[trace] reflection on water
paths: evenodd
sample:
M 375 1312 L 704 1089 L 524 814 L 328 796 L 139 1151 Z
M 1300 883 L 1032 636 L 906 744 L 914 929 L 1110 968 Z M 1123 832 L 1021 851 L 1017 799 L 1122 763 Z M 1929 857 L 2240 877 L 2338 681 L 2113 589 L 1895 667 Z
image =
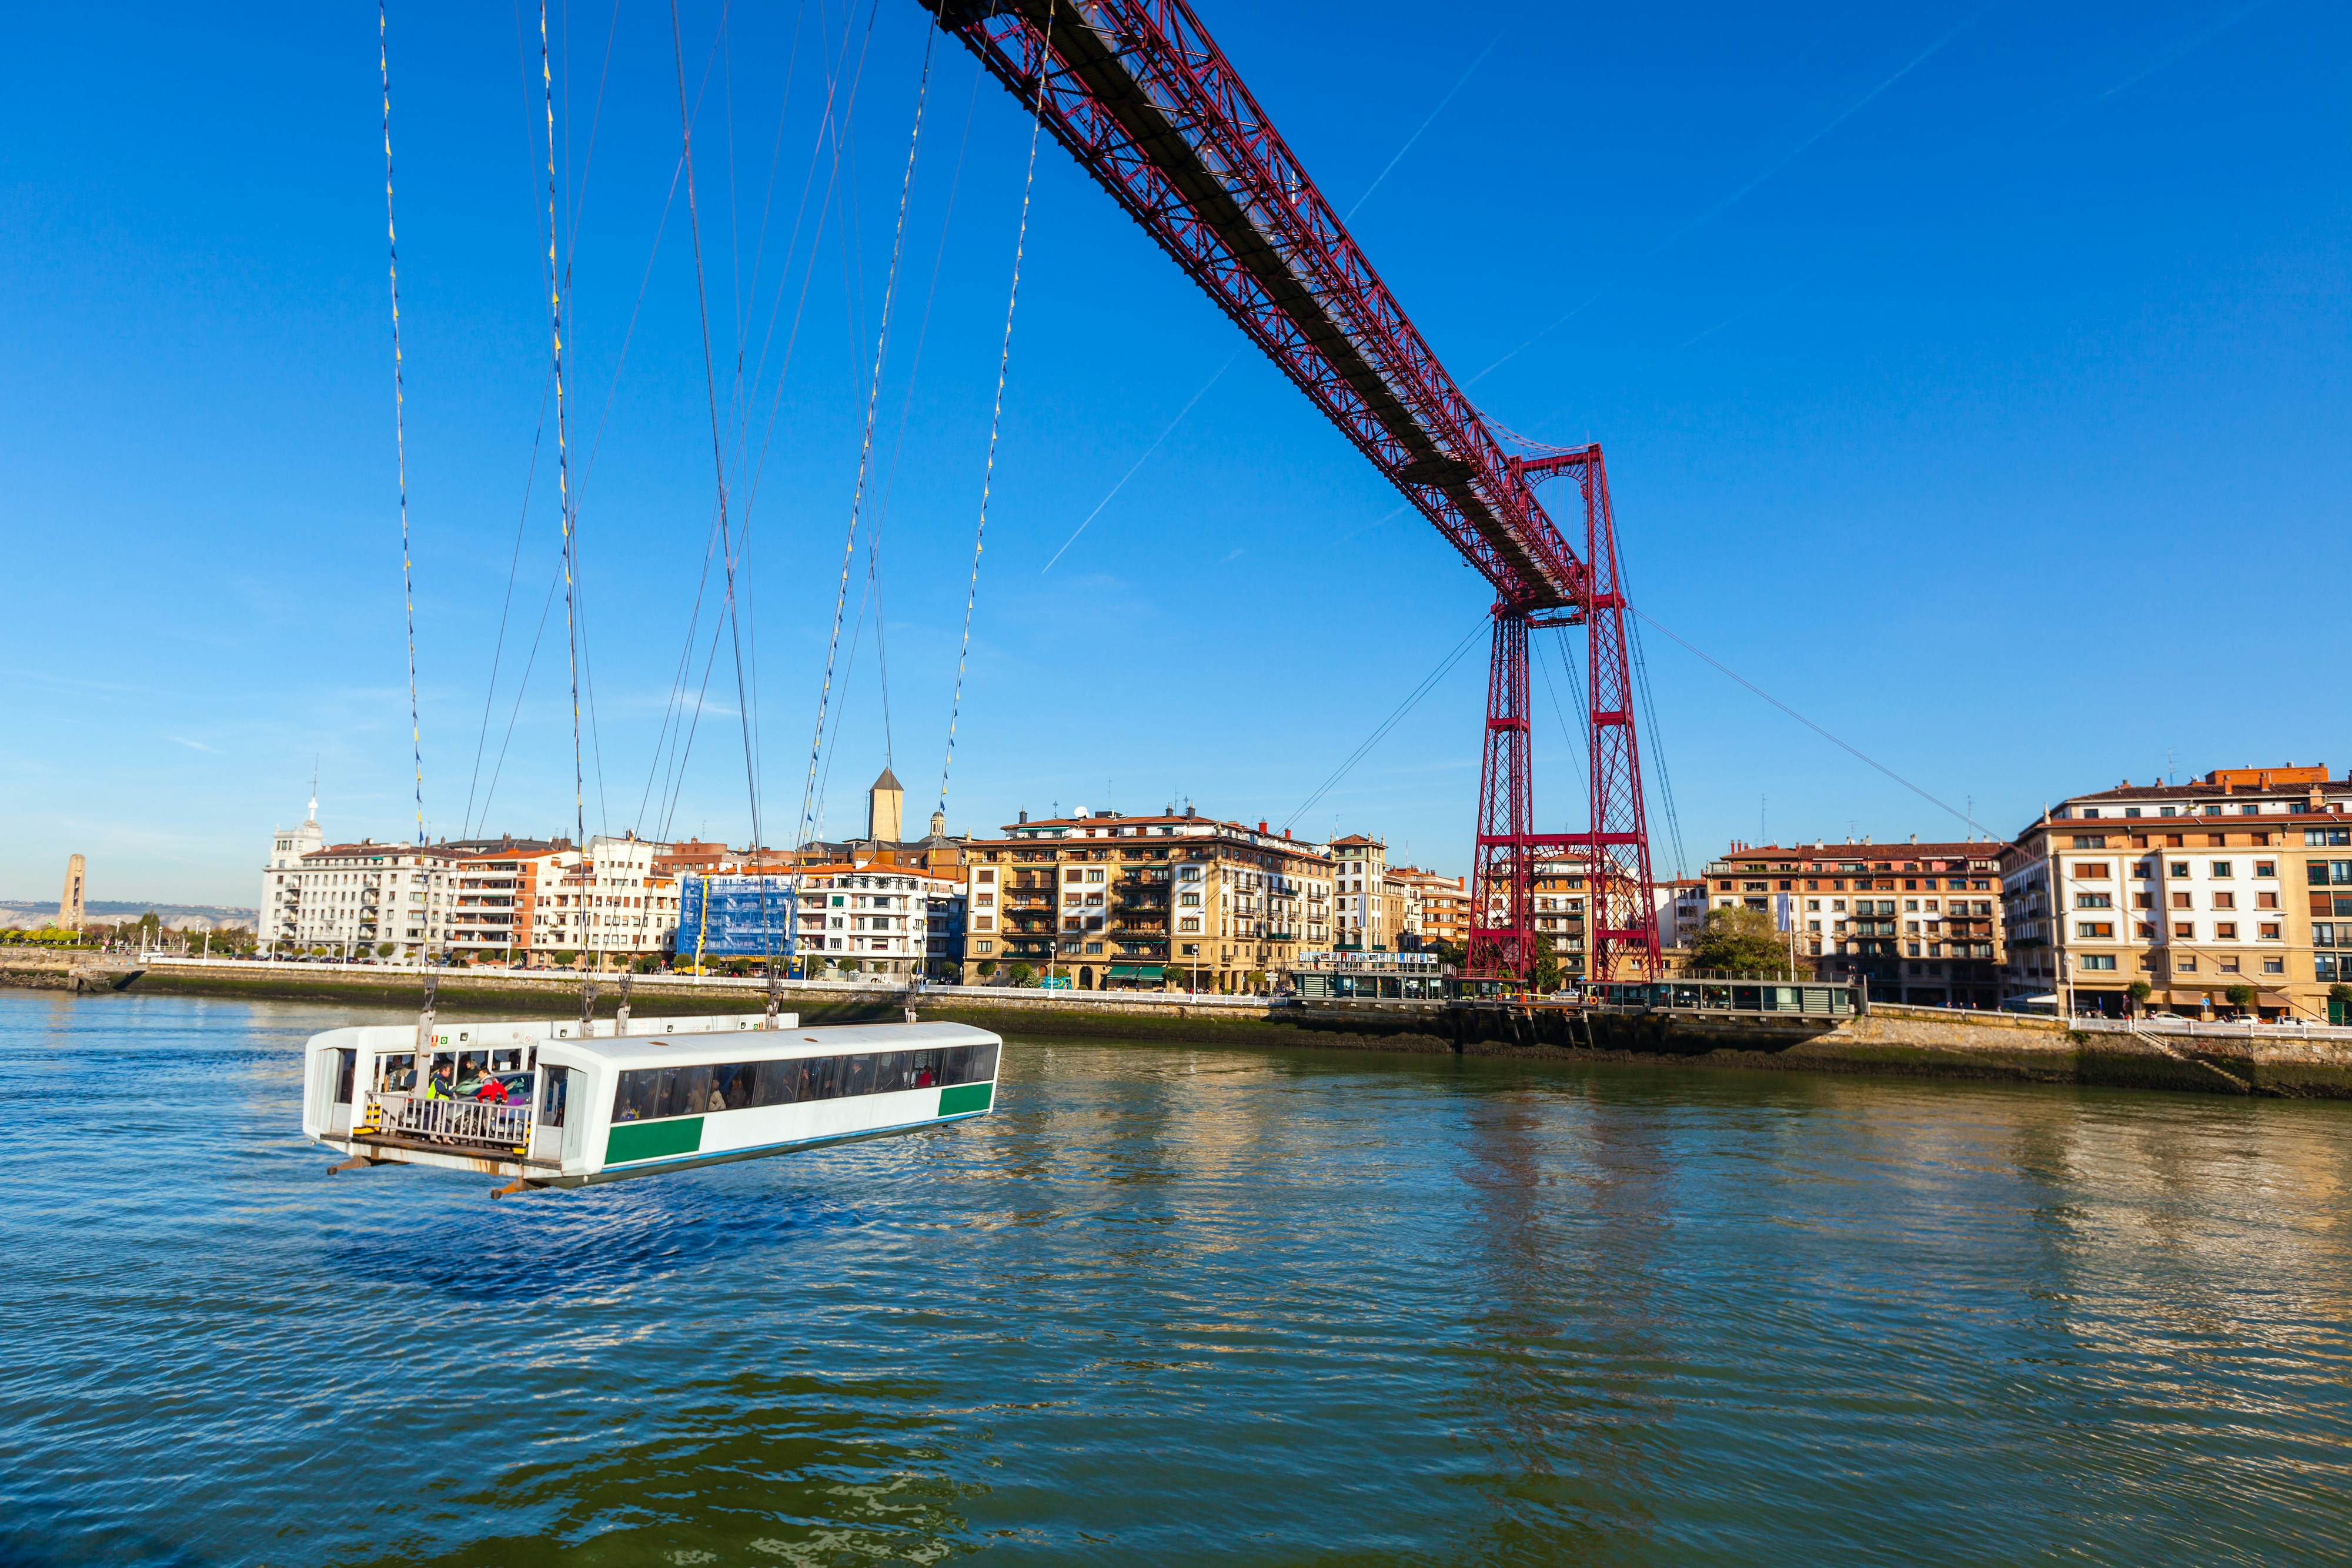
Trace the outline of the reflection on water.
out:
M 485 1178 L 409 1170 L 338 1176 L 295 1136 L 300 1040 L 355 1015 L 312 1007 L 0 994 L 0 1558 L 26 1563 L 923 1563 L 985 1550 L 1006 1561 L 1732 1563 L 1822 1561 L 2340 1562 L 2352 1555 L 2346 1106 L 1156 1046 L 1013 1045 L 996 1115 L 912 1137 L 492 1206 Z

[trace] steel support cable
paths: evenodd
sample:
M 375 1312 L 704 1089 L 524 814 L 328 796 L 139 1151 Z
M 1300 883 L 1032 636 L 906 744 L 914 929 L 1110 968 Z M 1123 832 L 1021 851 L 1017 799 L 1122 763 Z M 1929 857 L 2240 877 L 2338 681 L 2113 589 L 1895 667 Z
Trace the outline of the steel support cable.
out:
M 1947 803 L 1790 706 L 1644 612 L 1637 610 L 1632 612 L 1697 658 L 1842 749 L 1941 810 L 1999 841 L 1999 837 L 1968 813 Z
M 706 372 L 706 398 L 710 427 L 721 549 L 725 559 L 726 588 L 721 612 L 732 636 L 754 853 L 761 847 L 759 791 L 740 637 L 740 618 L 736 607 L 736 555 L 729 531 L 722 427 L 716 398 L 715 361 L 711 346 L 704 262 L 699 235 L 698 214 L 692 155 L 692 118 L 684 80 L 682 31 L 676 0 L 670 3 L 677 98 L 702 349 Z M 760 877 L 762 944 L 769 980 L 769 1018 L 772 1026 L 776 1011 L 775 972 L 767 916 L 766 877 Z
M 1645 738 L 1647 754 L 1656 763 L 1659 796 L 1669 827 L 1676 859 L 1675 876 L 1678 881 L 1687 874 L 1687 860 L 1680 830 L 1678 810 L 1671 782 L 1639 621 L 1633 624 L 1633 660 L 1640 695 L 1646 716 Z M 1622 571 L 1621 561 L 1620 580 L 1622 586 Z
M 987 515 L 1001 432 L 1001 421 L 1009 369 L 1009 357 L 1027 228 L 1033 203 L 1034 170 L 1045 102 L 1048 57 L 1058 5 L 1050 2 L 1041 53 L 1012 270 L 988 438 L 965 611 L 942 765 L 939 810 L 945 814 L 963 686 L 966 675 Z
M 761 664 L 757 649 L 756 582 L 748 554 L 750 522 L 748 506 L 738 528 L 738 554 L 745 563 L 735 611 L 747 622 L 748 656 L 748 668 L 750 697 L 745 706 L 751 730 L 751 751 L 755 777 L 754 789 L 764 792 L 764 734 L 760 696 Z M 740 463 L 748 435 L 749 403 L 740 381 L 741 360 L 749 334 L 749 320 L 740 304 L 736 344 L 737 458 Z M 824 123 L 820 124 L 820 138 L 812 147 L 810 168 L 804 176 L 802 211 L 796 211 L 794 235 L 796 240 L 806 189 L 813 183 L 815 160 L 824 146 Z M 763 332 L 763 346 L 772 339 L 774 320 L 782 303 L 781 285 L 789 276 L 789 267 L 780 277 L 776 305 L 771 308 L 768 326 Z M 878 12 L 878 5 L 870 9 L 865 44 L 860 49 L 860 73 L 870 44 L 875 10 Z M 828 111 L 840 76 L 837 70 L 828 75 Z M 855 11 L 845 13 L 844 52 L 847 47 L 849 25 Z M 819 245 L 813 243 L 808 266 L 813 274 Z M 780 404 L 784 376 L 780 371 L 776 403 Z M 827 200 L 834 190 L 834 178 L 828 175 Z M 789 354 L 783 371 L 789 371 Z M 799 321 L 796 314 L 795 337 Z
M 827 164 L 827 184 L 818 205 L 818 222 L 795 304 L 795 311 L 763 431 L 761 451 L 744 497 L 743 514 L 747 522 L 753 507 L 785 385 L 795 353 L 798 332 L 803 322 L 826 214 L 831 211 L 839 178 L 843 150 L 842 126 L 853 114 L 871 43 L 871 16 L 853 72 L 848 66 L 849 34 L 845 26 L 841 52 L 827 78 L 827 92 L 795 216 L 785 267 L 780 271 L 774 305 L 750 381 L 756 386 L 765 380 L 765 363 L 791 272 L 789 258 L 795 248 L 819 158 L 830 139 L 833 154 Z M 834 108 L 844 74 L 849 77 L 849 92 L 837 123 Z
M 1414 708 L 1460 661 L 1491 622 L 1491 617 L 1482 614 L 1465 637 L 1442 657 L 1434 667 L 1339 766 L 1329 777 L 1279 825 L 1286 831 L 1318 803 Z
M 417 844 L 426 843 L 422 799 L 421 721 L 418 690 L 411 537 L 405 483 L 404 434 L 404 373 L 398 288 L 396 221 L 394 201 L 394 172 L 388 61 L 388 19 L 385 0 L 379 0 L 379 53 L 387 219 L 388 273 L 394 368 L 395 446 L 408 679 L 412 723 L 412 752 L 415 783 Z
M 460 821 L 461 837 L 470 836 L 480 777 L 479 766 L 486 748 L 487 730 L 495 700 L 496 684 L 502 665 L 504 639 L 509 622 L 515 585 L 519 578 L 520 555 L 526 534 L 530 507 L 535 488 L 536 463 L 542 447 L 547 403 L 551 385 L 551 374 L 542 378 L 542 402 L 539 408 L 526 477 L 525 490 L 510 555 L 509 578 L 502 600 L 500 622 L 494 644 L 492 666 L 485 690 L 485 705 L 478 733 L 478 744 L 470 775 L 466 810 Z
M 885 732 L 886 767 L 895 767 L 894 731 L 887 662 L 887 616 L 879 563 L 882 538 L 890 517 L 897 474 L 912 411 L 940 277 L 973 117 L 982 77 L 976 71 L 940 222 L 940 233 L 915 342 L 879 502 L 866 532 L 868 582 L 874 602 L 877 649 L 877 673 Z
M 937 32 L 926 28 L 926 43 L 892 248 L 876 338 L 876 349 L 867 393 L 857 474 L 854 489 L 827 654 L 801 811 L 799 838 L 803 844 L 809 836 L 817 785 L 819 756 L 822 749 L 847 589 L 866 486 L 870 474 L 874 425 L 899 263 L 902 255 L 908 207 L 919 144 L 924 106 Z
M 487 821 L 517 723 L 557 589 L 562 582 L 562 563 L 559 559 L 557 570 L 551 572 L 548 589 L 523 671 L 519 683 L 499 751 L 495 760 L 492 774 L 483 795 L 483 821 Z
M 782 76 L 783 84 L 759 225 L 756 232 L 753 260 L 746 294 L 756 299 L 764 266 L 765 246 L 772 213 L 775 186 L 793 92 L 806 9 L 806 0 L 795 5 L 794 24 L 787 62 Z M 733 401 L 737 411 L 736 457 L 740 470 L 747 438 L 752 395 L 758 378 L 746 383 L 744 352 L 748 343 L 748 330 L 739 334 L 733 376 Z M 782 270 L 788 276 L 798 233 L 797 214 L 792 241 L 787 246 Z M 810 174 L 813 179 L 815 153 L 822 145 L 812 152 Z
M 813 278 L 824 214 L 831 209 L 834 183 L 839 173 L 839 138 L 834 137 L 835 150 L 825 192 L 819 204 L 819 229 L 809 254 L 766 424 L 761 452 L 739 516 L 741 540 L 748 547 L 759 487 L 782 395 L 795 355 L 799 329 L 804 319 L 808 289 Z M 719 627 L 714 627 L 711 650 L 697 692 L 691 718 L 685 720 L 683 740 L 676 745 L 663 792 L 666 803 L 657 837 L 667 837 L 683 790 L 686 764 L 690 755 L 716 653 Z M 835 99 L 846 62 L 849 36 L 845 26 L 841 56 L 828 79 L 827 99 L 820 118 L 819 135 L 812 149 L 810 171 L 804 179 L 800 208 L 796 211 L 793 242 L 788 246 L 786 265 L 779 277 L 776 307 L 771 317 L 771 340 L 774 317 L 780 314 L 783 292 L 790 281 L 789 257 L 797 248 L 797 239 L 818 157 L 824 151 L 827 131 L 832 128 Z M 849 110 L 853 110 L 866 55 L 861 50 L 851 83 Z M 688 668 L 695 625 L 691 620 L 682 654 L 681 674 Z M 702 576 L 698 587 L 697 621 L 700 596 L 707 582 L 711 554 L 708 549 Z M 764 380 L 765 340 L 754 380 Z M 719 537 L 715 509 L 710 548 L 714 549 Z
M 540 0 L 541 57 L 547 149 L 547 258 L 551 316 L 551 369 L 557 412 L 559 507 L 563 549 L 567 639 L 575 775 L 575 835 L 584 844 L 584 770 L 582 759 L 576 604 L 577 555 L 575 520 L 572 511 L 568 459 L 567 413 L 562 371 L 562 349 L 564 337 L 563 277 L 558 260 L 559 241 L 555 124 L 546 0 Z

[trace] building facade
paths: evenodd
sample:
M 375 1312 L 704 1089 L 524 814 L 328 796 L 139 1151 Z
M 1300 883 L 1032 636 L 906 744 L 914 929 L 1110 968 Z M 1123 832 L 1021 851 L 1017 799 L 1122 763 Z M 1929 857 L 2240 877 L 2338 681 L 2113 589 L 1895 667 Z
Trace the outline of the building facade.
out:
M 1753 846 L 1737 844 L 1706 871 L 1708 906 L 1753 908 L 1770 915 L 1800 967 L 1809 965 L 1824 980 L 1867 983 L 1876 999 L 1931 1006 L 1993 1009 L 2000 1006 L 2008 930 L 2001 894 L 2001 847 L 1989 841 L 1920 842 L 1908 842 Z
M 1339 951 L 1387 951 L 1394 949 L 1399 930 L 1400 897 L 1389 888 L 1384 842 L 1362 834 L 1351 834 L 1333 841 L 1328 850 L 1333 864 L 1333 949 Z
M 1258 988 L 1295 966 L 1299 952 L 1328 946 L 1334 931 L 1333 860 L 1320 847 L 1257 827 L 1171 810 L 1156 816 L 1125 816 L 1108 810 L 1005 824 L 1001 838 L 968 841 L 963 845 L 966 929 L 962 970 L 967 984 L 1003 979 L 1019 965 L 1084 988 L 1190 988 L 1232 991 Z
M 2134 983 L 2147 987 L 2146 1009 L 2202 1017 L 2237 1011 L 2229 995 L 2243 987 L 2262 1017 L 2326 1020 L 2329 989 L 2352 975 L 2352 778 L 2334 781 L 2323 767 L 2218 769 L 2190 784 L 2133 785 L 2068 798 L 2020 835 L 2002 858 L 2002 897 L 2013 937 L 2004 987 L 2009 1006 L 2120 1015 L 2134 1009 Z
M 963 926 L 964 887 L 961 874 L 881 859 L 800 868 L 792 875 L 798 887 L 799 947 L 807 961 L 802 972 L 814 977 L 829 967 L 858 973 L 940 979 L 957 978 L 961 956 L 956 947 Z
M 1467 946 L 1469 895 L 1463 877 L 1447 878 L 1430 871 L 1405 865 L 1387 870 L 1385 899 L 1400 913 L 1400 942 L 1405 949 L 1430 949 L 1442 943 L 1460 946 Z

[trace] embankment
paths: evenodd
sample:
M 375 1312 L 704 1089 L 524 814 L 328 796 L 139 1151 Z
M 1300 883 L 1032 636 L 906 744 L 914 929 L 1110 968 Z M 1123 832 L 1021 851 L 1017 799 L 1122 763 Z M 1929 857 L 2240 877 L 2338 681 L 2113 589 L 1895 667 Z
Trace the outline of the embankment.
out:
M 2201 1032 L 2190 1037 L 2071 1028 L 2056 1019 L 1880 1005 L 1852 1018 L 1673 1013 L 1596 1016 L 1587 1019 L 1521 1009 L 1451 1010 L 1440 1005 L 1371 1003 L 1268 1006 L 1242 999 L 944 988 L 913 997 L 921 1018 L 969 1023 L 1015 1037 L 1149 1040 L 1261 1048 L 1298 1047 L 1769 1071 L 2130 1087 L 2202 1092 L 2352 1099 L 2352 1031 Z M 160 962 L 136 977 L 138 990 L 414 1010 L 422 994 L 416 973 L 323 966 Z M 444 970 L 436 1004 L 448 1016 L 548 1016 L 577 1012 L 582 987 L 577 975 Z M 637 1015 L 759 1011 L 765 996 L 760 981 L 665 976 L 636 980 L 631 998 Z M 809 1024 L 875 1021 L 902 1017 L 910 998 L 905 989 L 822 983 L 783 985 L 783 1006 Z M 68 961 L 42 955 L 47 967 L 0 958 L 0 983 L 72 988 Z M 609 1018 L 621 1000 L 617 977 L 599 979 L 594 1009 Z

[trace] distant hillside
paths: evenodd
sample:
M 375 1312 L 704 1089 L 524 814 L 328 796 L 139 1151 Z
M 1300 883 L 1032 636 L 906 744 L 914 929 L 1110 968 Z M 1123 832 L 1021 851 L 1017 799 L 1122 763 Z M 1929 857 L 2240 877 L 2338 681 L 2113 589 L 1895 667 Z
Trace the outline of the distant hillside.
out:
M 200 932 L 232 925 L 253 929 L 257 920 L 257 910 L 248 908 L 106 900 L 88 902 L 86 911 L 91 920 L 111 923 L 135 919 L 152 910 L 168 929 Z M 0 928 L 33 929 L 49 925 L 55 922 L 58 907 L 55 899 L 44 901 L 0 901 Z

